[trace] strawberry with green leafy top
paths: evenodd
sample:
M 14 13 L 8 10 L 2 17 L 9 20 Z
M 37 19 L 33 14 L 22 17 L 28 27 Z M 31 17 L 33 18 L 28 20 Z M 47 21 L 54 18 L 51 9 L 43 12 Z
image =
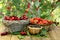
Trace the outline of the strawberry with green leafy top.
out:
M 27 33 L 23 31 L 19 33 L 22 35 L 26 35 Z

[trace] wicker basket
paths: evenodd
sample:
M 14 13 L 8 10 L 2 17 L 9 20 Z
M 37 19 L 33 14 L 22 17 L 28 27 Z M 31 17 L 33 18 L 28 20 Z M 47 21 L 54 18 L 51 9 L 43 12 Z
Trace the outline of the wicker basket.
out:
M 33 34 L 39 34 L 37 33 L 41 32 L 42 27 L 39 28 L 31 27 L 33 25 L 29 25 L 28 28 L 30 33 Z
M 24 28 L 24 26 L 25 28 L 28 23 L 29 25 L 29 20 L 24 20 L 14 21 L 4 20 L 2 21 L 4 25 L 8 28 L 10 32 L 22 31 Z

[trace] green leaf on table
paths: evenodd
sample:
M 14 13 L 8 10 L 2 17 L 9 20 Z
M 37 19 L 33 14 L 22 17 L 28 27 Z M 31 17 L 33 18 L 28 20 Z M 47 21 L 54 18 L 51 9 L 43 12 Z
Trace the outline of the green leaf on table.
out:
M 30 36 L 30 34 L 27 30 L 27 35 Z
M 25 38 L 25 36 L 19 35 L 18 34 L 18 38 L 21 39 Z
M 16 35 L 20 34 L 20 32 L 14 32 L 10 34 Z

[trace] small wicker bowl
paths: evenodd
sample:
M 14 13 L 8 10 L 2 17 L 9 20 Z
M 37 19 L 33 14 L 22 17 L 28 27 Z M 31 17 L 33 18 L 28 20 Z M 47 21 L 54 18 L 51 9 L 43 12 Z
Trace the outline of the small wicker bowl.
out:
M 30 33 L 33 34 L 37 34 L 41 32 L 42 27 L 30 27 L 33 25 L 29 25 L 28 28 Z

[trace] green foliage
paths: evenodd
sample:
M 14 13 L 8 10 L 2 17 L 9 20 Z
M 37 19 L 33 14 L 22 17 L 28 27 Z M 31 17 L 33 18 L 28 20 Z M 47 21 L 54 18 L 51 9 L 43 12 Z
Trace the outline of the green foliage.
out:
M 20 32 L 14 32 L 10 34 L 16 35 L 20 34 Z
M 57 6 L 57 7 L 53 12 L 54 18 L 53 16 L 53 21 L 60 22 L 60 6 Z
M 19 35 L 18 34 L 18 38 L 21 39 L 25 38 L 25 36 Z
M 45 19 L 48 19 L 51 20 L 52 18 L 54 21 L 55 19 L 54 19 L 51 17 L 51 13 L 55 10 L 55 8 L 60 5 L 60 2 L 58 2 L 58 0 L 55 0 L 53 1 L 53 0 L 42 0 L 40 2 L 38 0 L 35 0 L 35 2 L 32 2 L 31 0 L 24 0 L 22 1 L 22 0 L 2 0 L 0 1 L 0 6 L 1 8 L 0 8 L 0 12 L 2 12 L 4 15 L 10 15 L 11 16 L 11 15 L 15 15 L 17 16 L 20 17 L 21 15 L 23 15 L 26 9 L 27 9 L 27 6 L 29 2 L 31 4 L 30 9 L 28 11 L 27 15 L 29 18 L 32 18 L 32 17 L 40 17 Z M 10 11 L 6 9 L 7 6 L 11 6 L 11 10 Z M 35 9 L 38 8 L 38 10 Z M 38 7 L 39 7 L 39 8 Z
M 40 35 L 41 36 L 46 36 L 47 34 L 47 30 L 44 28 L 42 28 Z

